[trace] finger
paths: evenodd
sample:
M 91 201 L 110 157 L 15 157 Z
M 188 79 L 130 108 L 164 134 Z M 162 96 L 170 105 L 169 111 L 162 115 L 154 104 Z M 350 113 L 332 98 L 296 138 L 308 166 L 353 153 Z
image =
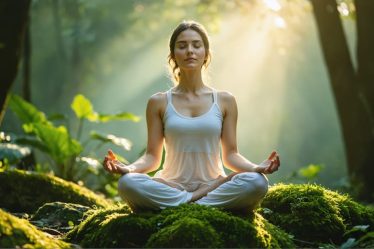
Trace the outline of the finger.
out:
M 271 161 L 271 164 L 268 168 L 269 172 L 272 173 L 275 165 L 274 161 Z
M 109 161 L 108 159 L 107 164 L 109 171 L 112 171 L 113 170 L 113 166 L 110 160 Z
M 272 173 L 277 170 L 277 163 L 274 161 L 272 161 L 272 163 L 270 167 L 269 166 L 269 171 Z
M 276 151 L 273 151 L 268 158 L 270 160 L 271 160 L 275 157 L 273 156 L 276 156 L 277 152 L 276 154 Z
M 116 157 L 112 150 L 109 149 L 108 152 L 110 159 L 115 160 L 116 158 Z
M 279 168 L 280 166 L 280 159 L 278 155 L 276 158 Z

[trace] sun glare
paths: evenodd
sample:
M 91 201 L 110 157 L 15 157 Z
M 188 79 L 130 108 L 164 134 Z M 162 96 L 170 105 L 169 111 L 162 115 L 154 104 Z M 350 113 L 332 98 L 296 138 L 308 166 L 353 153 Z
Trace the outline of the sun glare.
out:
M 280 3 L 276 0 L 263 0 L 264 4 L 269 8 L 274 11 L 278 11 L 282 8 L 281 7 Z
M 285 20 L 281 17 L 280 16 L 276 16 L 275 18 L 274 16 L 274 23 L 276 27 L 281 28 L 286 28 L 286 24 Z

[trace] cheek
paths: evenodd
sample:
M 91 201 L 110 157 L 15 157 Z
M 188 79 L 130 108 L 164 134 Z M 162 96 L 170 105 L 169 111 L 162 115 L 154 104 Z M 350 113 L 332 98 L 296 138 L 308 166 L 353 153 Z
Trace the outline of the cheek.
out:
M 184 52 L 178 49 L 175 49 L 174 52 L 174 57 L 177 59 L 184 55 Z

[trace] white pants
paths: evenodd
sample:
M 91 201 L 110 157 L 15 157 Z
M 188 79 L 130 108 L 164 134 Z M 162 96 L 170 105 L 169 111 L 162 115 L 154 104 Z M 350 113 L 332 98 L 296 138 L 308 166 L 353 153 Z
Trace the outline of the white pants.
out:
M 169 186 L 163 183 L 154 180 L 146 174 L 136 173 L 129 173 L 124 175 L 119 179 L 118 186 L 119 195 L 134 211 L 145 210 L 157 210 L 177 206 L 181 204 L 190 202 L 192 196 L 192 192 L 183 191 Z M 267 192 L 268 188 L 268 181 L 264 174 L 252 172 L 244 172 L 236 175 L 229 181 L 221 185 L 199 200 L 194 202 L 198 204 L 236 210 L 247 209 L 252 209 L 260 202 Z

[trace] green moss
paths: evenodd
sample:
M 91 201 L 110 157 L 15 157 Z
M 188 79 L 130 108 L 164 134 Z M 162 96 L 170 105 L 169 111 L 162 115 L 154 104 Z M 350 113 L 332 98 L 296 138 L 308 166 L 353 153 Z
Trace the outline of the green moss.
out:
M 164 228 L 153 234 L 147 242 L 146 247 L 157 248 L 213 248 L 222 247 L 222 241 L 216 231 L 212 227 L 209 223 L 204 222 L 195 218 L 185 217 L 176 221 L 172 224 Z
M 9 171 L 0 172 L 0 199 L 2 200 L 0 203 L 0 207 L 13 212 L 20 212 L 33 213 L 41 206 L 46 203 L 58 201 L 70 203 L 74 203 L 89 206 L 107 207 L 112 203 L 104 198 L 94 193 L 88 189 L 71 182 L 66 181 L 60 178 L 48 175 L 25 171 L 15 170 L 7 170 Z
M 81 222 L 85 212 L 91 208 L 77 204 L 57 202 L 52 203 L 47 203 L 40 207 L 37 211 L 32 217 L 30 221 L 35 225 L 39 227 L 46 227 L 50 228 L 55 229 L 61 232 L 65 232 L 70 229 L 71 223 L 77 225 Z
M 38 230 L 26 220 L 18 218 L 0 209 L 0 248 L 13 248 L 17 247 L 26 248 L 49 248 L 53 249 L 58 248 L 72 248 L 70 244 L 53 238 L 42 232 Z
M 85 221 L 66 235 L 66 241 L 77 243 L 84 247 L 197 247 L 231 247 L 291 248 L 295 246 L 289 236 L 283 231 L 267 222 L 260 214 L 254 214 L 244 219 L 229 214 L 218 209 L 194 204 L 184 204 L 174 208 L 168 208 L 160 212 L 152 213 L 143 213 L 135 214 L 125 207 L 121 207 L 91 211 L 91 213 Z
M 131 214 L 130 209 L 126 206 L 117 206 L 112 208 L 93 210 L 89 211 L 89 215 L 84 221 L 65 236 L 65 240 L 76 243 L 84 247 L 94 247 L 98 248 L 102 247 L 106 248 L 110 247 L 114 248 L 123 247 L 142 247 L 146 242 L 148 238 L 153 232 L 149 218 L 146 214 L 141 215 Z
M 343 235 L 348 228 L 354 225 L 367 224 L 373 225 L 373 212 L 360 204 L 353 201 L 346 195 L 342 195 L 338 193 L 314 184 L 301 184 L 303 185 L 291 184 L 287 185 L 283 184 L 279 184 L 270 188 L 268 193 L 262 203 L 263 211 L 264 216 L 272 223 L 282 228 L 286 231 L 294 235 L 296 239 L 301 241 L 297 245 L 304 246 L 318 245 L 318 243 L 326 243 L 333 242 L 338 245 L 343 242 Z M 303 241 L 308 242 L 312 242 L 313 244 L 304 243 Z

